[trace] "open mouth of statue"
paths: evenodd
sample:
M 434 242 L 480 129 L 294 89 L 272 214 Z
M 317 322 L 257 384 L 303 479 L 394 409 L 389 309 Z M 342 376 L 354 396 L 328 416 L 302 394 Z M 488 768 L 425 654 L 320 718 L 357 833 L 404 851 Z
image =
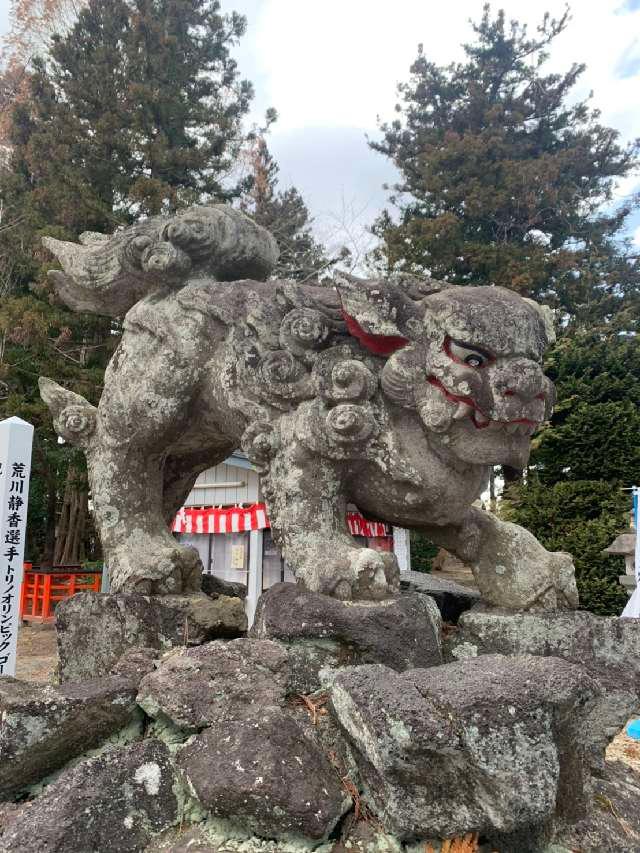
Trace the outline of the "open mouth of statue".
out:
M 461 421 L 468 418 L 473 424 L 476 429 L 482 429 L 499 430 L 509 435 L 531 437 L 539 425 L 539 422 L 526 418 L 520 418 L 508 421 L 493 420 L 483 413 L 471 397 L 452 394 L 436 377 L 428 377 L 429 383 L 440 390 L 447 399 L 458 404 L 453 417 L 453 421 Z

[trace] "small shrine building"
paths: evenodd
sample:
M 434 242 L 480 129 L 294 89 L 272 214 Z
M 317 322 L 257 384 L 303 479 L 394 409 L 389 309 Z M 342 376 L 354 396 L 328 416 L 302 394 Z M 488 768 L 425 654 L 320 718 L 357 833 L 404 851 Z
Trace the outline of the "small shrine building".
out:
M 247 588 L 247 613 L 250 624 L 261 592 L 278 582 L 295 580 L 272 537 L 267 511 L 262 497 L 258 473 L 242 453 L 236 452 L 224 462 L 201 473 L 183 506 L 174 519 L 172 531 L 181 543 L 192 546 L 199 552 L 205 572 L 226 581 L 244 583 Z M 355 506 L 348 506 L 347 524 L 354 538 L 371 549 L 396 552 L 401 571 L 410 571 L 409 534 L 407 530 L 365 519 Z

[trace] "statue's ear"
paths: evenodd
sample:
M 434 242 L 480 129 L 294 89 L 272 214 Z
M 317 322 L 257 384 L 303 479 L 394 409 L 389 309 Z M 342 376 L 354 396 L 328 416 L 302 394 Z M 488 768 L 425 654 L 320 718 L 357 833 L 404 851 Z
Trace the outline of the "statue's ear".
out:
M 415 302 L 410 299 L 398 285 L 392 282 L 375 281 L 359 279 L 341 273 L 335 280 L 335 286 L 340 299 L 343 316 L 349 333 L 356 338 L 367 349 L 377 355 L 390 355 L 417 337 L 422 329 L 419 310 Z
M 96 408 L 80 395 L 66 389 L 47 377 L 40 377 L 38 383 L 41 397 L 48 407 L 53 417 L 55 428 L 59 435 L 71 444 L 87 448 L 95 430 L 97 413 Z
M 524 301 L 536 310 L 543 324 L 547 340 L 547 345 L 552 345 L 556 340 L 555 324 L 553 311 L 549 306 L 539 303 L 532 299 L 524 297 Z

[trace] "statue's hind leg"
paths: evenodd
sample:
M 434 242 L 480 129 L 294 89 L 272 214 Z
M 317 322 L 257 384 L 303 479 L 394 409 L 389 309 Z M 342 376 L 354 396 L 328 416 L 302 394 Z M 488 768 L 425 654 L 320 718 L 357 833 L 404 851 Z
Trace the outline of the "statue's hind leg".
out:
M 171 535 L 163 511 L 163 456 L 143 453 L 136 447 L 117 448 L 102 444 L 93 448 L 88 455 L 91 487 L 96 521 L 108 561 L 112 590 L 156 594 L 178 593 L 199 590 L 202 567 L 197 550 L 179 545 Z
M 133 345 L 126 333 L 105 375 L 105 387 L 98 411 L 82 398 L 47 380 L 42 383 L 42 395 L 52 411 L 56 428 L 65 439 L 83 447 L 86 453 L 94 515 L 107 560 L 113 590 L 154 594 L 177 593 L 199 589 L 202 566 L 196 550 L 178 544 L 170 533 L 165 515 L 164 472 L 167 449 L 183 435 L 196 380 L 192 367 L 175 357 L 167 364 L 167 356 L 153 336 L 145 336 L 145 346 L 142 351 L 139 332 Z M 142 368 L 148 380 L 140 388 L 139 375 Z

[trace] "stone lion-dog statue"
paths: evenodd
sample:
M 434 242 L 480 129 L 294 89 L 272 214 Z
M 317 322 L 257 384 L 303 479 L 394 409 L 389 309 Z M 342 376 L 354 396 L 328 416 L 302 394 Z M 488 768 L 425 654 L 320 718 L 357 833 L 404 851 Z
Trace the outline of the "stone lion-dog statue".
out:
M 87 232 L 77 244 L 44 238 L 64 270 L 49 273 L 59 296 L 71 309 L 124 318 L 122 339 L 108 366 L 99 407 L 43 377 L 39 385 L 60 436 L 86 453 L 95 519 L 108 562 L 113 591 L 172 594 L 200 589 L 202 566 L 196 550 L 177 544 L 168 527 L 200 472 L 219 463 L 240 446 L 259 471 L 274 537 L 298 581 L 309 589 L 345 600 L 382 600 L 398 592 L 399 572 L 395 556 L 359 546 L 347 531 L 346 508 L 350 501 L 369 517 L 420 532 L 471 565 L 484 601 L 510 609 L 576 607 L 578 600 L 570 555 L 548 552 L 530 533 L 473 505 L 486 487 L 491 465 L 526 466 L 532 433 L 551 413 L 555 391 L 541 369 L 542 354 L 553 338 L 553 325 L 541 307 L 501 287 L 453 286 L 404 274 L 387 280 L 361 280 L 337 273 L 331 285 L 267 279 L 279 254 L 273 237 L 240 212 L 224 205 L 192 207 L 169 217 L 152 218 L 107 236 Z

